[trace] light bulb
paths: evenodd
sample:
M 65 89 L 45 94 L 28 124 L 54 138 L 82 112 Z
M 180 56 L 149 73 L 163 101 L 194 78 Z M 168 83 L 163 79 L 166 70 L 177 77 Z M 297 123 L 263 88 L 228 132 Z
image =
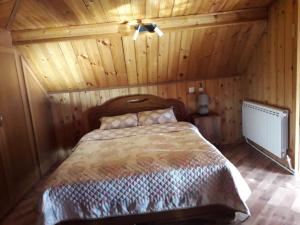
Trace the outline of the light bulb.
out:
M 133 40 L 136 41 L 139 35 L 139 31 L 141 26 L 140 24 L 137 29 L 135 31 L 133 36 Z
M 161 37 L 165 34 L 156 26 L 154 30 L 158 35 L 160 37 Z

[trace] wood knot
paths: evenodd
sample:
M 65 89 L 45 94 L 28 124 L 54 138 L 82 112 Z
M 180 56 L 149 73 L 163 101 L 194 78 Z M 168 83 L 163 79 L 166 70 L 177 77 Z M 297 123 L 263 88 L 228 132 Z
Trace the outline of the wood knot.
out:
M 82 54 L 79 56 L 85 59 L 88 59 L 88 56 L 87 55 Z
M 106 46 L 110 46 L 111 44 L 109 40 L 105 39 L 106 40 L 102 40 L 101 43 L 102 44 Z

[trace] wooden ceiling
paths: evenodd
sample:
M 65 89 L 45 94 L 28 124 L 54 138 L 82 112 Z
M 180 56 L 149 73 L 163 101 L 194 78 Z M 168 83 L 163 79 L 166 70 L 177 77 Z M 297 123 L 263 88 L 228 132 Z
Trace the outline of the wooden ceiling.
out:
M 172 32 L 166 32 L 164 36 L 160 38 L 155 34 L 147 35 L 140 35 L 137 41 L 133 41 L 131 36 L 89 39 L 22 45 L 17 46 L 20 52 L 24 55 L 42 83 L 48 91 L 55 91 L 123 86 L 130 85 L 159 83 L 172 81 L 231 76 L 241 74 L 245 69 L 255 46 L 265 29 L 265 21 L 246 25 L 235 25 L 213 28 Z
M 187 15 L 221 12 L 244 9 L 249 8 L 266 7 L 274 0 L 22 0 L 19 9 L 12 27 L 13 30 L 33 29 L 77 25 L 126 21 L 135 19 L 152 18 L 171 17 Z
M 174 81 L 204 79 L 241 75 L 245 70 L 255 47 L 266 28 L 267 14 L 267 8 L 274 0 L 19 0 L 19 4 L 11 27 L 13 40 L 21 54 L 26 58 L 39 80 L 49 92 L 90 89 L 171 82 Z M 139 19 L 156 23 L 166 34 L 159 39 L 156 34 L 140 35 L 137 41 L 132 40 L 132 30 L 122 31 L 123 22 Z M 4 19 L 0 15 L 0 23 L 5 24 L 9 16 Z M 2 3 L 14 5 L 15 1 L 0 1 Z
M 1 29 L 5 29 L 8 23 L 9 23 L 9 19 L 14 7 L 15 1 L 16 0 L 0 0 L 0 32 L 1 30 Z

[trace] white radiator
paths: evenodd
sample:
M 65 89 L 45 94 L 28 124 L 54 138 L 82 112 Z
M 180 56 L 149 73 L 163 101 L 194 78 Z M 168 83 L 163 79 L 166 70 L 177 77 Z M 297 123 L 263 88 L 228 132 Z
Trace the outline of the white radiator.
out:
M 246 139 L 248 139 L 274 154 L 275 155 L 280 158 L 285 158 L 288 147 L 288 111 L 248 101 L 244 101 L 242 109 L 242 118 L 243 134 Z

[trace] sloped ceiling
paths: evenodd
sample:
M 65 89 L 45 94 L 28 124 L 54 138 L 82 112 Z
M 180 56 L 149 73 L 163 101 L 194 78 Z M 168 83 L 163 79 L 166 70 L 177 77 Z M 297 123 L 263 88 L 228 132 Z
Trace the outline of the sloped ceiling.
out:
M 136 19 L 180 16 L 198 14 L 229 11 L 250 8 L 267 7 L 273 0 L 23 0 L 12 28 L 13 30 L 34 29 L 41 28 L 58 27 L 72 25 L 92 24 L 96 23 L 119 22 Z
M 50 91 L 58 91 L 65 90 L 120 86 L 142 84 L 149 84 L 181 80 L 187 80 L 231 76 L 241 74 L 245 69 L 255 45 L 261 36 L 266 26 L 263 22 L 250 25 L 239 25 L 227 27 L 169 32 L 159 39 L 156 34 L 148 35 L 141 35 L 136 42 L 132 40 L 132 36 L 91 39 L 22 45 L 17 47 L 33 68 L 42 84 Z
M 15 0 L 0 0 L 0 31 L 5 28 L 9 20 L 9 18 L 13 9 L 15 2 Z
M 49 42 L 25 43 L 17 46 L 18 50 L 28 61 L 40 81 L 48 91 L 65 91 L 134 85 L 159 83 L 182 80 L 193 80 L 203 78 L 213 78 L 239 75 L 243 73 L 255 47 L 265 30 L 266 21 L 259 20 L 251 23 L 239 23 L 222 26 L 166 31 L 164 36 L 160 38 L 155 34 L 140 35 L 137 41 L 133 41 L 131 36 L 117 34 L 108 36 L 94 37 L 82 39 L 57 40 Z M 168 18 L 188 15 L 203 14 L 266 7 L 271 4 L 273 0 L 22 0 L 12 27 L 13 31 L 31 30 L 82 25 L 87 24 L 102 24 L 148 18 Z

